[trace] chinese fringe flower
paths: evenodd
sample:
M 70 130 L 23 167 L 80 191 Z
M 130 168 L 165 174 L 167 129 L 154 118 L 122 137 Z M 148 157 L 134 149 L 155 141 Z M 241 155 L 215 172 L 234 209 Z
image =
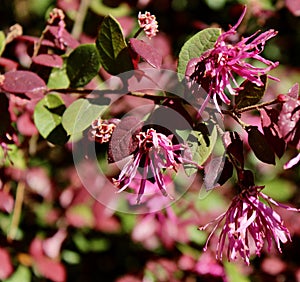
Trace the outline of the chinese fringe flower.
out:
M 102 120 L 101 118 L 97 118 L 99 119 L 94 120 L 88 133 L 88 136 L 91 141 L 94 141 L 102 144 L 103 143 L 108 143 L 114 130 L 116 126 L 116 123 L 110 120 Z
M 179 154 L 185 147 L 181 144 L 173 145 L 170 138 L 161 133 L 157 133 L 154 129 L 150 128 L 145 132 L 140 132 L 137 136 L 139 144 L 137 150 L 123 168 L 118 178 L 119 179 L 113 179 L 114 184 L 120 188 L 119 192 L 124 191 L 131 183 L 136 176 L 137 172 L 141 170 L 142 177 L 138 193 L 137 203 L 139 203 L 144 192 L 147 178 L 148 179 L 153 177 L 158 187 L 164 196 L 168 196 L 165 183 L 163 178 L 162 169 L 170 168 L 176 170 L 177 166 L 183 162 L 183 158 Z
M 198 229 L 203 230 L 210 225 L 216 222 L 216 223 L 207 240 L 204 250 L 206 251 L 209 241 L 217 228 L 224 219 L 225 222 L 219 237 L 216 253 L 216 258 L 221 260 L 223 253 L 227 248 L 227 257 L 229 261 L 237 259 L 238 255 L 249 265 L 249 258 L 252 253 L 250 243 L 254 243 L 256 255 L 260 255 L 266 239 L 268 246 L 268 250 L 270 251 L 272 245 L 272 241 L 274 240 L 279 251 L 281 252 L 280 242 L 285 243 L 289 240 L 291 241 L 291 237 L 288 229 L 283 224 L 281 217 L 271 208 L 270 203 L 288 210 L 295 211 L 300 211 L 300 210 L 280 204 L 261 192 L 264 186 L 253 186 L 244 190 L 234 198 L 228 210 L 213 221 Z M 268 203 L 268 205 L 260 201 L 259 197 Z
M 220 113 L 217 96 L 226 104 L 230 104 L 230 99 L 226 96 L 225 89 L 232 95 L 238 95 L 240 88 L 233 74 L 235 74 L 244 78 L 259 86 L 264 85 L 259 76 L 269 73 L 268 72 L 279 65 L 279 63 L 270 61 L 264 58 L 260 55 L 264 48 L 266 41 L 275 36 L 277 32 L 273 30 L 267 31 L 257 36 L 257 32 L 246 38 L 242 38 L 242 40 L 233 44 L 228 43 L 229 39 L 236 34 L 236 30 L 244 17 L 246 12 L 246 7 L 238 22 L 229 30 L 221 34 L 215 43 L 213 48 L 205 52 L 198 58 L 191 59 L 187 66 L 186 73 L 186 77 L 191 80 L 191 83 L 195 82 L 205 90 L 208 94 L 207 98 L 201 108 L 200 113 L 204 109 L 210 98 L 213 98 L 216 107 Z M 264 68 L 256 67 L 247 62 L 248 59 L 254 59 L 268 66 Z M 272 79 L 277 80 L 276 78 L 269 76 Z
M 150 12 L 145 12 L 145 14 L 143 14 L 140 12 L 139 11 L 138 18 L 138 22 L 141 29 L 143 29 L 147 37 L 151 39 L 152 37 L 156 36 L 156 34 L 158 31 L 158 23 L 156 20 L 156 19 L 155 15 L 151 15 Z

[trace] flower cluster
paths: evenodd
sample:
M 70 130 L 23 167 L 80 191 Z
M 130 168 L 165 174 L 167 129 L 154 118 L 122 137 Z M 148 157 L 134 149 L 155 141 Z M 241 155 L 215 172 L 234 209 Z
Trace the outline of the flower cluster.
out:
M 157 133 L 154 129 L 150 128 L 145 132 L 140 132 L 137 136 L 139 144 L 136 152 L 124 166 L 118 178 L 119 179 L 113 179 L 116 186 L 120 187 L 119 192 L 124 191 L 131 183 L 136 176 L 139 169 L 142 170 L 142 177 L 138 195 L 137 202 L 139 203 L 144 192 L 147 179 L 154 179 L 158 187 L 164 196 L 168 195 L 162 172 L 160 171 L 163 169 L 172 169 L 176 171 L 177 166 L 182 163 L 183 160 L 179 153 L 184 149 L 182 144 L 173 145 L 170 138 L 161 133 Z
M 155 15 L 151 15 L 150 12 L 145 12 L 145 14 L 143 14 L 140 12 L 139 11 L 138 18 L 138 22 L 141 29 L 143 29 L 147 37 L 151 39 L 152 37 L 156 36 L 156 34 L 158 31 L 158 23 L 156 20 L 156 19 Z
M 206 51 L 198 58 L 191 59 L 188 64 L 186 72 L 186 77 L 201 86 L 208 94 L 208 99 L 212 97 L 217 108 L 220 111 L 217 99 L 218 96 L 225 104 L 230 104 L 230 100 L 225 93 L 225 89 L 232 95 L 237 95 L 242 88 L 238 84 L 234 75 L 235 74 L 254 83 L 258 86 L 262 86 L 263 82 L 261 81 L 260 76 L 268 73 L 269 71 L 278 66 L 278 62 L 273 62 L 264 58 L 259 54 L 263 51 L 266 41 L 275 36 L 277 32 L 273 30 L 266 31 L 255 38 L 258 32 L 248 37 L 244 38 L 240 41 L 233 44 L 228 43 L 231 37 L 237 34 L 236 28 L 237 29 L 246 13 L 246 8 L 237 23 L 229 30 L 221 34 L 216 41 L 213 48 Z M 249 59 L 253 59 L 263 63 L 268 66 L 264 68 L 257 67 L 246 61 Z M 269 77 L 275 79 L 277 78 L 271 77 Z
M 281 252 L 280 242 L 285 243 L 291 239 L 289 231 L 283 224 L 281 217 L 271 208 L 270 204 L 290 210 L 295 211 L 300 211 L 297 209 L 288 207 L 278 203 L 260 191 L 265 187 L 263 186 L 253 186 L 244 190 L 232 200 L 232 202 L 228 210 L 213 221 L 198 229 L 203 230 L 213 223 L 217 222 L 207 240 L 204 250 L 208 248 L 208 243 L 214 232 L 223 220 L 225 220 L 224 226 L 219 237 L 216 254 L 217 259 L 222 259 L 224 250 L 227 248 L 227 256 L 229 261 L 237 259 L 238 255 L 249 265 L 249 261 L 251 253 L 251 243 L 254 242 L 255 250 L 256 255 L 260 255 L 264 244 L 264 240 L 266 240 L 268 244 L 268 250 L 270 251 L 272 244 L 272 240 L 274 240 L 279 251 Z M 259 200 L 261 198 L 269 204 L 269 206 Z
M 109 142 L 109 141 L 114 130 L 116 126 L 116 123 L 110 120 L 102 120 L 101 118 L 97 118 L 99 119 L 94 120 L 92 124 L 91 123 L 91 128 L 89 129 L 88 136 L 91 141 L 94 141 L 101 144 Z

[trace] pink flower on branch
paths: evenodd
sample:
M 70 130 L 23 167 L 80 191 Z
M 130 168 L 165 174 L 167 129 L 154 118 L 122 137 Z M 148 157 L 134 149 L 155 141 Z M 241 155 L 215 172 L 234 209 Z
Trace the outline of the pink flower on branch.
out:
M 272 208 L 270 204 L 293 211 L 300 211 L 297 209 L 280 204 L 261 192 L 264 186 L 253 186 L 244 190 L 234 198 L 228 210 L 213 221 L 198 229 L 203 230 L 215 222 L 215 225 L 208 238 L 204 250 L 207 249 L 209 241 L 217 228 L 224 219 L 225 222 L 219 237 L 216 253 L 216 258 L 222 260 L 223 252 L 227 250 L 227 257 L 229 261 L 234 260 L 239 256 L 249 265 L 250 256 L 253 252 L 251 249 L 253 242 L 256 255 L 260 255 L 266 239 L 268 246 L 268 252 L 271 248 L 273 239 L 274 240 L 279 251 L 281 252 L 280 242 L 285 243 L 289 240 L 291 241 L 291 237 L 288 229 L 283 224 L 281 217 Z M 268 205 L 260 201 L 261 197 Z
M 171 138 L 161 133 L 157 133 L 152 127 L 145 132 L 141 132 L 136 136 L 138 140 L 138 148 L 124 166 L 119 175 L 118 179 L 113 179 L 114 184 L 120 188 L 119 193 L 125 190 L 137 176 L 138 172 L 140 172 L 142 176 L 138 193 L 137 203 L 139 203 L 142 195 L 144 194 L 147 179 L 153 179 L 164 196 L 168 196 L 167 190 L 162 172 L 165 169 L 172 169 L 176 172 L 178 167 L 182 162 L 196 164 L 191 161 L 187 160 L 180 155 L 180 152 L 187 148 L 181 144 L 173 144 Z
M 264 86 L 259 76 L 266 74 L 271 70 L 278 66 L 279 62 L 273 62 L 263 58 L 260 54 L 263 50 L 266 42 L 277 34 L 275 30 L 270 30 L 257 35 L 259 31 L 248 37 L 244 38 L 233 44 L 229 44 L 230 39 L 237 33 L 236 29 L 240 24 L 246 13 L 246 7 L 238 21 L 230 30 L 220 35 L 214 45 L 214 48 L 208 50 L 201 55 L 200 58 L 194 58 L 189 61 L 186 71 L 186 77 L 200 86 L 208 93 L 206 100 L 202 106 L 203 110 L 211 97 L 213 98 L 216 108 L 220 111 L 217 99 L 218 96 L 225 104 L 230 104 L 230 99 L 227 97 L 226 92 L 232 95 L 238 95 L 241 88 L 237 83 L 235 75 L 239 76 L 254 83 L 258 86 Z M 249 63 L 249 58 L 265 64 L 265 68 L 255 66 Z M 269 76 L 272 79 L 277 80 L 276 78 Z
M 150 12 L 145 12 L 145 14 L 143 14 L 140 12 L 139 11 L 138 18 L 138 22 L 141 29 L 143 29 L 147 37 L 150 39 L 155 36 L 158 31 L 158 23 L 156 20 L 156 19 L 155 15 L 151 15 Z

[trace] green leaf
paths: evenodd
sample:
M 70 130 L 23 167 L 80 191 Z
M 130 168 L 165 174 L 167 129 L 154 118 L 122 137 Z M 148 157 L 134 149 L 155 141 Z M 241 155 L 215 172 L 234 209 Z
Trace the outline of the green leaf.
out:
M 228 278 L 228 281 L 233 282 L 250 282 L 250 280 L 246 275 L 242 273 L 242 271 L 238 269 L 238 265 L 236 264 L 225 261 L 224 262 L 224 266 L 227 278 Z
M 125 3 L 120 3 L 119 6 L 113 8 L 108 6 L 104 5 L 102 0 L 91 0 L 90 7 L 91 10 L 95 13 L 102 16 L 106 16 L 110 14 L 115 17 L 122 17 L 130 14 L 131 11 L 130 6 Z
M 202 165 L 208 158 L 212 152 L 213 149 L 215 145 L 217 138 L 217 132 L 216 127 L 214 127 L 210 135 L 204 134 L 202 132 L 198 131 L 191 131 L 186 141 L 189 147 L 190 152 L 192 157 L 192 160 L 198 164 L 198 165 Z M 193 173 L 197 172 L 197 168 L 195 166 L 189 165 L 185 165 L 185 170 L 188 176 L 192 175 Z
M 261 99 L 263 96 L 265 92 L 266 87 L 267 77 L 268 76 L 264 75 L 260 77 L 263 83 L 263 86 L 258 86 L 248 80 L 244 81 L 241 85 L 243 88 L 235 98 L 235 106 L 238 108 L 242 108 L 253 105 L 257 104 Z
M 59 95 L 55 94 L 49 94 L 38 102 L 35 108 L 34 113 L 34 121 L 37 128 L 42 136 L 49 141 L 54 144 L 62 145 L 66 142 L 68 138 L 66 133 L 61 124 L 62 115 L 65 110 L 65 106 L 63 101 Z
M 100 66 L 100 59 L 99 54 L 95 45 L 96 44 L 84 44 L 79 46 L 71 52 L 67 60 L 67 64 L 66 68 L 67 74 L 70 80 L 70 85 L 75 88 L 80 87 L 85 85 L 93 79 L 97 74 L 99 70 Z
M 19 281 L 26 282 L 30 282 L 31 280 L 31 273 L 29 269 L 30 268 L 24 267 L 26 266 L 19 265 L 15 272 L 9 278 L 3 281 L 6 282 L 21 282 Z
M 64 113 L 62 117 L 62 125 L 69 135 L 72 135 L 80 133 L 90 126 L 94 120 L 98 118 L 108 107 L 105 105 L 92 104 L 89 100 L 85 99 L 78 99 L 69 106 Z
M 0 56 L 1 56 L 5 48 L 6 44 L 5 39 L 6 41 L 6 39 L 5 35 L 3 31 L 0 31 Z
M 281 179 L 277 177 L 269 181 L 263 181 L 262 183 L 258 183 L 258 185 L 265 185 L 265 189 L 264 187 L 263 192 L 264 193 L 272 198 L 277 201 L 282 202 L 286 202 L 292 198 L 295 192 L 296 188 L 295 184 L 288 180 L 282 179 Z
M 68 76 L 66 72 L 66 68 L 65 65 L 61 68 L 53 68 L 48 79 L 47 87 L 50 89 L 54 89 L 65 88 L 69 87 L 70 83 Z
M 217 39 L 220 35 L 221 33 L 221 29 L 217 28 L 208 28 L 206 29 L 201 31 L 196 34 L 188 40 L 185 43 L 181 49 L 181 50 L 179 54 L 178 69 L 177 67 L 178 74 L 180 79 L 182 79 L 185 73 L 188 62 L 193 58 L 197 58 L 201 56 L 202 53 L 214 47 L 214 45 Z
M 125 72 L 133 69 L 133 65 L 130 57 L 128 47 L 125 41 L 120 24 L 118 22 L 115 18 L 110 15 L 105 17 L 101 25 L 99 33 L 96 40 L 96 45 L 98 49 L 100 57 L 100 61 L 104 69 L 108 72 L 113 75 L 117 75 L 123 72 Z

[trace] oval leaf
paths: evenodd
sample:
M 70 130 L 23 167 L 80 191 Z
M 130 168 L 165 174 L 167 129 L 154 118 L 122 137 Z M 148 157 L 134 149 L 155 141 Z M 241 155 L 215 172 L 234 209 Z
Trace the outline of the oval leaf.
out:
M 0 31 L 0 56 L 1 56 L 5 48 L 6 44 L 6 39 L 5 35 L 3 31 Z
M 38 102 L 35 108 L 34 113 L 34 121 L 37 128 L 42 136 L 49 141 L 54 144 L 58 144 L 60 145 L 64 144 L 67 140 L 67 134 L 63 129 L 61 125 L 61 117 L 65 109 L 65 105 L 59 95 L 55 94 L 49 94 Z
M 212 134 L 206 134 L 199 131 L 192 131 L 189 135 L 187 141 L 186 141 L 189 147 L 190 154 L 193 161 L 197 163 L 198 165 L 202 165 L 208 158 L 212 152 L 213 149 L 215 145 L 217 138 L 217 131 L 215 127 L 214 127 L 211 133 Z M 185 171 L 188 176 L 192 175 L 193 173 L 197 172 L 197 168 L 191 165 L 185 165 Z
M 235 106 L 238 108 L 242 108 L 253 105 L 257 104 L 261 99 L 265 93 L 267 78 L 266 74 L 260 77 L 260 78 L 263 83 L 263 86 L 258 86 L 248 80 L 245 80 L 240 86 L 244 88 L 238 92 L 240 93 L 235 97 Z
M 90 126 L 94 120 L 98 118 L 107 108 L 107 105 L 102 105 L 92 104 L 89 100 L 85 99 L 78 99 L 69 106 L 64 113 L 62 117 L 62 124 L 67 133 L 71 135 L 80 133 Z
M 179 75 L 179 78 L 182 79 L 186 71 L 186 68 L 188 63 L 192 58 L 196 58 L 200 57 L 202 53 L 214 47 L 214 45 L 217 39 L 221 34 L 221 29 L 217 28 L 208 28 L 206 29 L 201 31 L 196 34 L 188 40 L 185 43 L 181 49 L 179 56 L 178 66 L 177 70 Z
M 162 56 L 158 53 L 154 47 L 145 42 L 144 41 L 133 38 L 131 38 L 130 41 L 130 45 L 133 50 L 139 55 L 140 55 L 142 59 L 146 61 L 148 63 L 155 68 L 160 68 L 162 63 Z
M 96 44 L 84 44 L 79 46 L 74 50 L 72 51 L 67 60 L 67 64 L 66 68 L 67 74 L 69 78 L 71 87 L 80 87 L 85 85 L 93 79 L 97 74 L 99 70 L 100 66 L 100 61 L 99 54 L 95 45 Z
M 36 64 L 37 64 L 49 67 L 58 67 L 58 68 L 62 67 L 63 63 L 63 58 L 62 60 L 61 56 L 54 54 L 41 54 L 37 56 L 32 58 L 32 61 Z
M 248 142 L 256 157 L 263 162 L 275 165 L 275 155 L 273 151 L 269 145 L 264 135 L 259 131 L 257 127 L 253 126 L 249 126 L 251 127 L 246 128 L 248 135 Z
M 105 17 L 101 25 L 99 33 L 96 40 L 96 45 L 99 52 L 100 57 L 100 61 L 104 69 L 112 75 L 116 75 L 133 69 L 133 65 L 130 57 L 128 48 L 123 35 L 121 27 L 117 20 L 110 15 Z
M 41 78 L 36 74 L 30 71 L 11 71 L 4 74 L 5 78 L 1 87 L 4 91 L 11 93 L 18 94 L 24 94 L 35 93 L 40 94 L 40 93 L 45 91 L 46 89 L 46 85 L 42 78 Z

